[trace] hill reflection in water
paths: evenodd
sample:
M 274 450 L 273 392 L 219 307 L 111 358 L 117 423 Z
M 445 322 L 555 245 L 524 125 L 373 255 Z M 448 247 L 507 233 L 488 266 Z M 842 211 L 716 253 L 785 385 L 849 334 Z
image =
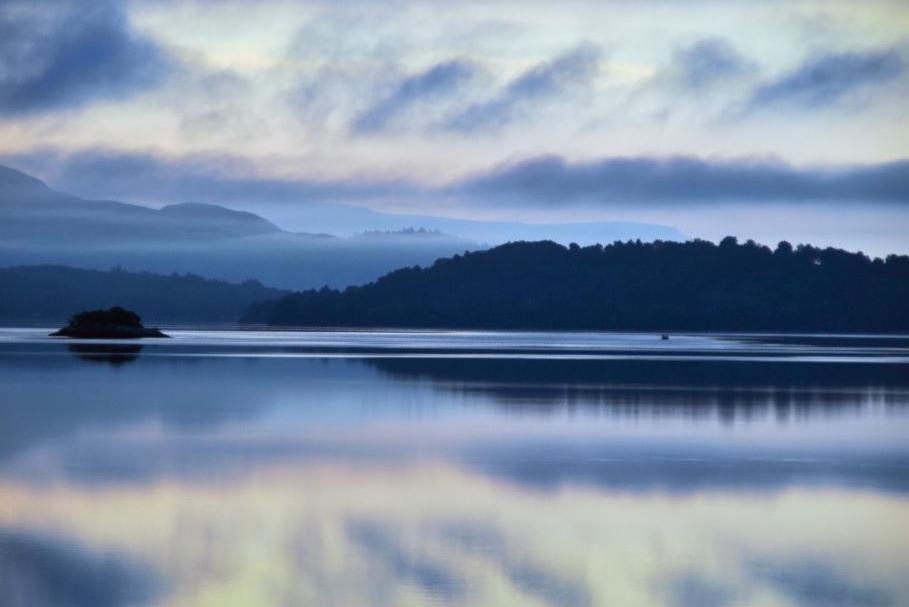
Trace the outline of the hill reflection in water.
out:
M 906 407 L 909 403 L 909 364 L 876 365 L 863 363 L 842 363 L 800 362 L 672 360 L 571 360 L 507 359 L 503 360 L 411 358 L 371 358 L 363 362 L 401 381 L 429 380 L 437 390 L 486 397 L 505 409 L 518 414 L 527 407 L 537 412 L 582 407 L 613 415 L 636 415 L 704 418 L 717 417 L 728 421 L 766 415 L 769 411 L 779 418 L 856 412 L 865 406 Z

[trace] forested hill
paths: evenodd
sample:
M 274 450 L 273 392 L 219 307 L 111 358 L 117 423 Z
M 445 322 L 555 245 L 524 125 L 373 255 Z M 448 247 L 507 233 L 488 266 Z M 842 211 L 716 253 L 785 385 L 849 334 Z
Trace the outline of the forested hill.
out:
M 327 289 L 292 294 L 274 302 L 251 307 L 244 321 L 291 326 L 642 330 L 655 331 L 801 331 L 884 332 L 909 330 L 909 256 L 890 256 L 884 261 L 837 249 L 780 243 L 775 250 L 750 242 L 740 244 L 730 236 L 717 245 L 705 241 L 640 243 L 615 243 L 607 246 L 565 247 L 549 241 L 511 243 L 488 250 L 440 259 L 430 267 L 399 269 L 367 285 L 339 291 Z
M 289 292 L 269 288 L 254 280 L 238 283 L 211 280 L 189 274 L 162 275 L 145 272 L 129 272 L 121 270 L 101 271 L 80 269 L 62 266 L 22 266 L 0 269 L 0 323 L 7 325 L 29 326 L 58 325 L 80 310 L 123 306 L 138 312 L 144 321 L 153 324 L 190 324 L 197 325 L 232 323 L 254 302 L 281 297 Z

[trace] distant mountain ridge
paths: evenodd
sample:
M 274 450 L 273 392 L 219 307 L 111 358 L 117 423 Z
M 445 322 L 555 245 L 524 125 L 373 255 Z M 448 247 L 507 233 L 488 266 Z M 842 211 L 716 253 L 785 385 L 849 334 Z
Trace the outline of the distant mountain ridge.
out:
M 251 235 L 282 232 L 280 228 L 271 222 L 253 213 L 225 208 L 220 206 L 202 203 L 185 202 L 164 206 L 156 212 L 164 215 L 196 220 L 224 222 L 238 226 L 237 235 Z
M 507 239 L 506 235 L 519 234 L 521 239 L 551 239 L 584 243 L 633 238 L 654 239 L 681 239 L 679 232 L 665 226 L 615 222 L 580 224 L 524 224 L 517 222 L 490 222 L 419 215 L 398 215 L 352 206 L 304 199 L 296 207 L 295 231 L 288 231 L 257 214 L 196 201 L 169 205 L 159 209 L 111 200 L 91 200 L 55 191 L 41 181 L 15 169 L 0 166 L 0 267 L 27 265 L 62 265 L 103 270 L 118 265 L 131 271 L 190 273 L 234 283 L 252 277 L 272 286 L 296 290 L 326 286 L 338 288 L 369 282 L 396 268 L 430 264 L 437 259 L 470 250 L 479 250 Z M 256 203 L 256 209 L 280 209 L 262 201 Z
M 9 195 L 20 195 L 24 194 L 37 195 L 50 194 L 54 192 L 42 181 L 25 173 L 12 168 L 0 165 L 0 187 Z
M 90 242 L 102 239 L 108 244 L 121 241 L 132 242 L 139 240 L 172 240 L 176 237 L 194 239 L 211 239 L 250 236 L 281 232 L 280 228 L 255 214 L 232 210 L 215 205 L 192 203 L 175 204 L 156 209 L 121 202 L 88 200 L 54 191 L 39 180 L 13 169 L 0 166 L 0 240 L 19 242 L 28 240 L 65 238 L 70 242 Z
M 859 253 L 782 243 L 774 250 L 752 243 L 739 244 L 732 237 L 716 245 L 706 241 L 674 242 L 618 242 L 607 246 L 565 247 L 553 242 L 518 242 L 436 261 L 430 268 L 402 268 L 364 286 L 294 293 L 275 301 L 252 306 L 242 320 L 283 326 L 346 327 L 456 328 L 683 331 L 801 331 L 884 332 L 909 330 L 909 256 L 894 256 L 872 260 Z
M 339 238 L 323 233 L 290 233 L 256 214 L 203 203 L 180 203 L 157 209 L 114 201 L 88 200 L 52 190 L 41 181 L 14 169 L 0 166 L 0 266 L 39 265 L 64 265 L 103 270 L 117 265 L 133 271 L 190 273 L 235 282 L 252 277 L 274 286 L 298 289 L 324 285 L 341 286 L 365 282 L 399 266 L 431 263 L 435 258 L 482 246 L 450 235 L 429 239 L 410 238 L 405 235 L 389 235 L 373 238 Z

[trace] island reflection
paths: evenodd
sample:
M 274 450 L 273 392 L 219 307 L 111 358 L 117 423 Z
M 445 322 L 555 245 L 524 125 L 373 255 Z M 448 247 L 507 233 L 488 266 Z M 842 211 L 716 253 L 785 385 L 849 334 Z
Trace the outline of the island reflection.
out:
M 91 362 L 106 363 L 112 366 L 117 366 L 137 360 L 142 350 L 142 345 L 138 344 L 85 343 L 67 344 L 67 349 L 80 359 Z

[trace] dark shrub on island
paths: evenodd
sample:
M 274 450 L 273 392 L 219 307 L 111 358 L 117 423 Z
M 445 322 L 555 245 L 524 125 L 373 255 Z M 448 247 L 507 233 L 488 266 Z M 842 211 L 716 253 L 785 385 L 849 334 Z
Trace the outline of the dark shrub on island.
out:
M 169 337 L 156 328 L 147 328 L 141 323 L 141 319 L 136 313 L 118 306 L 105 310 L 91 310 L 74 315 L 70 320 L 67 326 L 49 335 L 78 338 L 115 339 L 122 339 L 152 337 Z

